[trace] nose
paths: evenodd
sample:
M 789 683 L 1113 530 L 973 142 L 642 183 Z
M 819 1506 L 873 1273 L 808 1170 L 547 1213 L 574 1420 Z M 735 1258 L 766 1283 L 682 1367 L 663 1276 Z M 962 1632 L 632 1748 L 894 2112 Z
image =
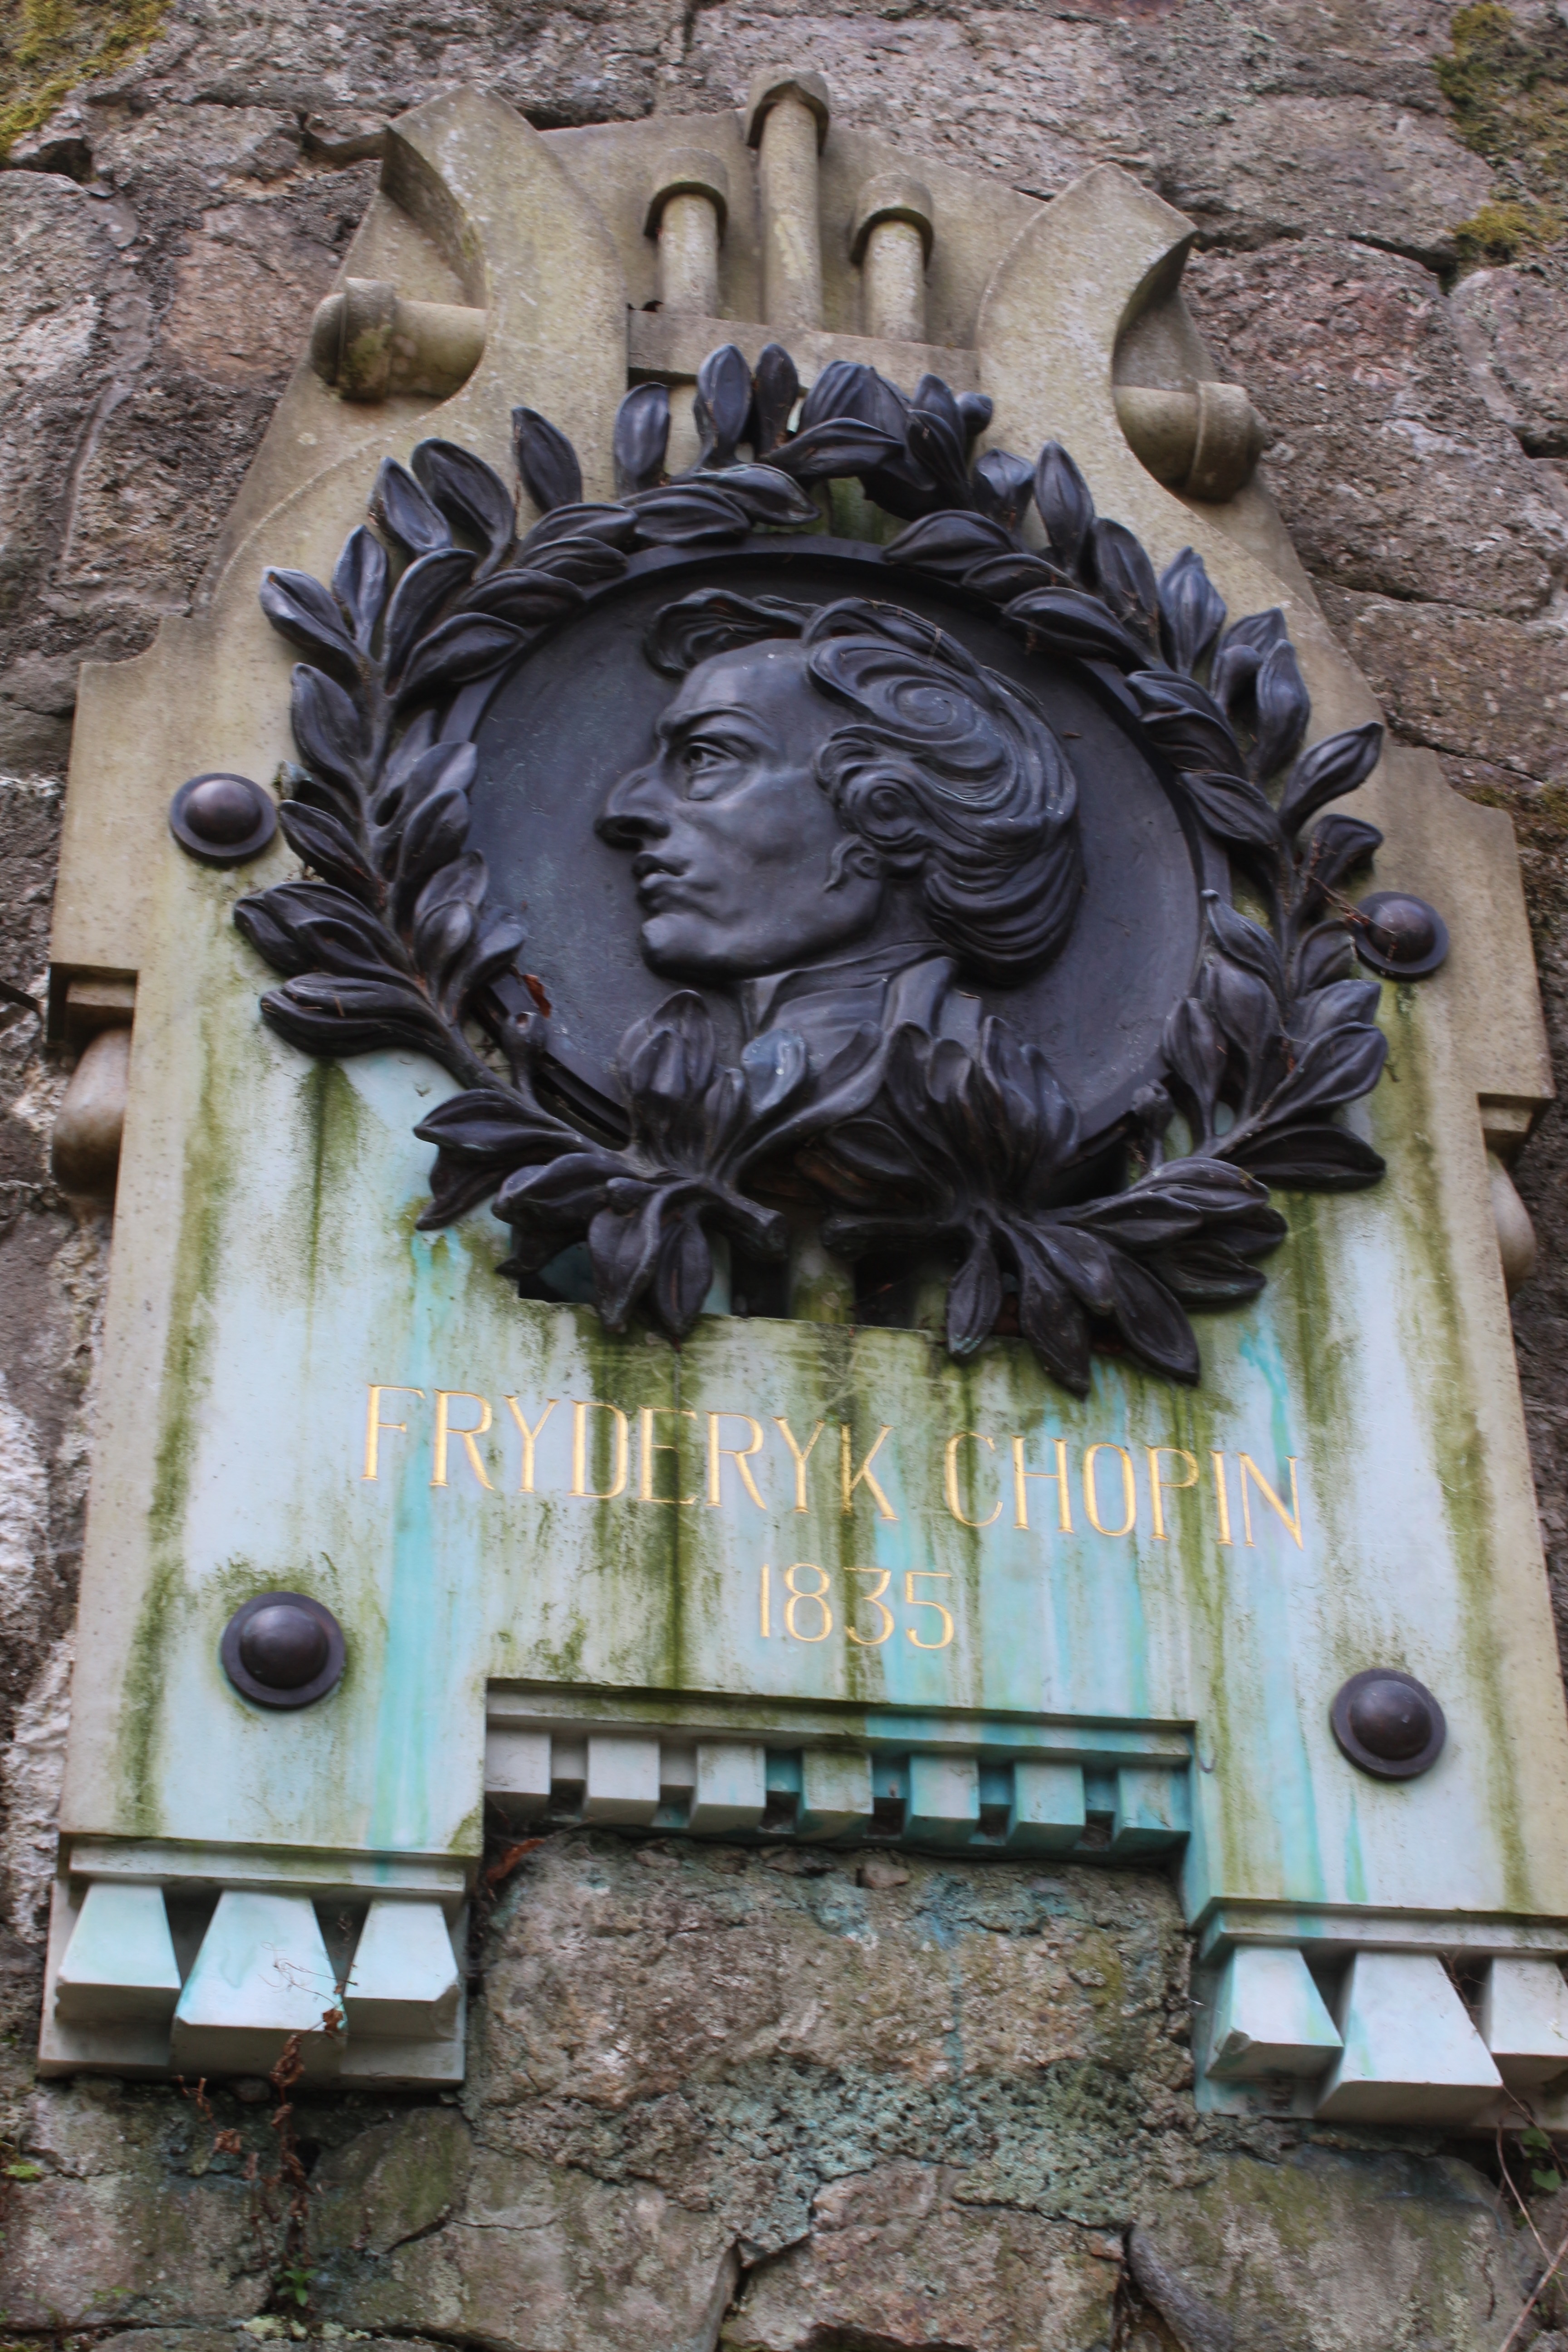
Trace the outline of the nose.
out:
M 595 825 L 599 837 L 613 847 L 635 850 L 649 840 L 662 838 L 671 830 L 667 795 L 657 761 L 629 772 L 615 784 Z

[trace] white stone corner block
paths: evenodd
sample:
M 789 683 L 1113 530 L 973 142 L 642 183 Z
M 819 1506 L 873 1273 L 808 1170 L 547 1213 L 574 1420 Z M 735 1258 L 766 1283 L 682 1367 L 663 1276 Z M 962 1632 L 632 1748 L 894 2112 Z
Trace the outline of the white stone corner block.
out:
M 874 1817 L 871 1759 L 866 1752 L 807 1748 L 802 1755 L 802 1785 L 796 1828 L 806 1837 L 825 1838 L 862 1833 L 868 1829 Z
M 75 2024 L 126 2020 L 166 2021 L 173 2014 L 182 1986 L 161 1887 L 97 1883 L 89 1887 L 57 1978 L 55 2011 L 61 2019 Z
M 659 1773 L 661 1806 L 685 1808 L 689 1813 L 696 1794 L 698 1776 L 697 1748 L 695 1741 L 661 1739 Z
M 1342 2038 L 1300 1951 L 1292 1948 L 1244 1946 L 1230 1953 L 1215 1989 L 1208 2075 L 1218 2080 L 1258 2080 L 1279 2074 L 1310 2076 L 1322 2074 L 1342 2050 Z
M 1190 1804 L 1186 1772 L 1142 1766 L 1123 1766 L 1118 1770 L 1116 1808 L 1110 1851 L 1119 1858 L 1167 1850 L 1190 1830 Z
M 1326 2079 L 1315 2113 L 1320 2119 L 1382 2124 L 1467 2122 L 1501 2089 L 1500 2076 L 1440 1960 L 1435 1954 L 1363 1951 L 1351 1961 L 1335 2011 L 1344 2050 Z
M 487 1730 L 485 1756 L 485 1792 L 510 1819 L 526 1819 L 547 1811 L 551 1794 L 551 1738 L 550 1734 L 493 1726 Z
M 1024 1852 L 1065 1852 L 1079 1844 L 1087 1823 L 1084 1771 L 1080 1763 L 1020 1760 L 1012 1767 L 1014 1796 L 1006 1839 L 1008 1848 Z
M 694 1832 L 726 1833 L 754 1829 L 761 1823 L 766 1803 L 766 1751 L 763 1745 L 733 1742 L 700 1742 L 696 1751 L 696 1782 L 689 1825 Z
M 275 2063 L 289 2035 L 301 2036 L 301 2055 L 311 2072 L 336 2071 L 343 2036 L 329 2031 L 328 2020 L 338 2005 L 334 1975 L 311 1902 L 305 1896 L 226 1891 L 221 1896 L 175 2010 L 172 2044 L 175 2070 L 264 2074 Z
M 1480 2033 L 1506 2084 L 1512 2089 L 1536 2089 L 1568 2069 L 1568 1987 L 1559 1963 L 1548 1958 L 1498 1957 L 1491 1961 L 1483 1988 L 1480 2004 Z
M 586 1742 L 586 1774 L 583 1812 L 584 1822 L 611 1825 L 636 1826 L 650 1824 L 659 1806 L 660 1757 L 658 1738 L 616 1734 L 590 1734 Z
M 978 1828 L 980 1817 L 979 1767 L 975 1759 L 919 1753 L 910 1755 L 905 1834 L 911 1839 L 939 1841 L 944 1843 L 966 1843 Z
M 345 2007 L 351 2034 L 384 2037 L 436 2038 L 450 2032 L 456 2019 L 459 1990 L 458 1966 L 447 1921 L 438 1904 L 383 1898 L 370 1904 L 347 1983 Z

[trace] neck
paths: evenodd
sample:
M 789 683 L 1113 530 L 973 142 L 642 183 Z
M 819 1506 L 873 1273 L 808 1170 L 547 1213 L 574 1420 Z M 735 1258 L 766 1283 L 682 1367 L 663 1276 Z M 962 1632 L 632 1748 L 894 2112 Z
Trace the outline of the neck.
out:
M 768 1030 L 794 1030 L 805 1040 L 812 1067 L 819 1074 L 838 1050 L 867 1026 L 885 1033 L 908 1021 L 927 1031 L 935 1029 L 952 988 L 955 963 L 928 940 L 908 940 L 866 948 L 838 961 L 752 980 L 742 988 L 741 1005 L 748 1039 Z

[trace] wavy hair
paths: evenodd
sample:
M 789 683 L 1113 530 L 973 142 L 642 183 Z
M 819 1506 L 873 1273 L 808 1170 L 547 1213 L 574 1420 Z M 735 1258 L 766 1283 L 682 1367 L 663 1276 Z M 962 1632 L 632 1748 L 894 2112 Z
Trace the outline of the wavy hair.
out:
M 873 847 L 888 874 L 919 886 L 922 908 L 934 934 L 971 971 L 994 983 L 1016 986 L 1058 953 L 1073 922 L 1084 882 L 1075 775 L 1041 709 L 1024 689 L 977 662 L 942 629 L 900 608 L 854 598 L 814 609 L 710 589 L 664 608 L 647 635 L 647 656 L 666 675 L 681 676 L 716 655 L 774 638 L 800 641 L 813 686 L 848 714 L 816 756 L 816 776 L 847 827 Z

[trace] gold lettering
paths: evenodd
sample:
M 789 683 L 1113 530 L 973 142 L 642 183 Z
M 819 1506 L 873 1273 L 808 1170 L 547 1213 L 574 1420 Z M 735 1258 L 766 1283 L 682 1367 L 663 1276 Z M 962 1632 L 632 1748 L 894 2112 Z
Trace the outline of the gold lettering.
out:
M 519 1492 L 532 1494 L 534 1490 L 536 1441 L 558 1402 L 553 1399 L 547 1401 L 537 1423 L 531 1427 L 521 1413 L 516 1396 L 509 1394 L 504 1399 L 521 1433 L 522 1448 Z
M 655 1441 L 652 1433 L 656 1414 L 668 1414 L 698 1419 L 695 1410 L 685 1408 L 643 1406 L 639 1412 L 640 1475 L 638 1499 L 645 1502 L 679 1507 L 694 1506 L 699 1498 L 692 1496 L 658 1497 L 654 1491 L 654 1454 L 659 1451 L 668 1451 L 678 1457 L 678 1471 L 676 1483 L 679 1487 L 679 1441 Z
M 761 1634 L 763 1639 L 770 1638 L 770 1565 L 765 1559 L 762 1564 L 761 1576 Z
M 956 1459 L 958 1447 L 968 1439 L 980 1443 L 994 1453 L 994 1441 L 983 1433 L 965 1430 L 954 1433 L 947 1440 L 944 1455 L 944 1493 L 948 1507 L 954 1518 L 968 1528 L 987 1528 L 1000 1517 L 1003 1506 L 999 1496 L 993 1512 L 985 1518 L 977 1521 L 967 1517 L 961 1507 Z
M 872 1591 L 862 1597 L 868 1605 L 875 1609 L 882 1622 L 882 1630 L 877 1635 L 869 1637 L 861 1634 L 847 1620 L 846 1630 L 849 1642 L 863 1646 L 878 1646 L 888 1640 L 894 1629 L 894 1620 L 890 1612 L 881 1598 L 889 1581 L 891 1570 L 850 1566 L 844 1570 L 847 1576 L 863 1576 L 876 1579 Z
M 1216 1502 L 1218 1521 L 1218 1541 L 1223 1546 L 1231 1546 L 1233 1539 L 1223 1452 L 1211 1450 L 1211 1461 Z
M 1073 1532 L 1066 1441 L 1058 1437 L 1054 1441 L 1057 1467 L 1051 1471 L 1029 1470 L 1025 1465 L 1025 1437 L 1016 1434 L 1011 1440 L 1016 1510 L 1015 1527 L 1021 1529 L 1028 1529 L 1026 1483 L 1031 1478 L 1056 1484 L 1058 1489 L 1059 1529 L 1063 1532 Z
M 487 1433 L 492 1424 L 491 1408 L 486 1399 L 473 1392 L 436 1391 L 435 1446 L 435 1465 L 430 1483 L 433 1487 L 446 1487 L 448 1483 L 449 1444 L 455 1437 L 462 1444 L 474 1474 L 484 1489 L 493 1491 L 475 1442 L 478 1436 Z M 449 1425 L 448 1406 L 454 1401 L 473 1402 L 479 1410 L 480 1418 L 468 1428 Z
M 707 1503 L 716 1508 L 721 1504 L 721 1462 L 726 1456 L 733 1461 L 743 1486 L 759 1509 L 766 1509 L 749 1465 L 749 1458 L 760 1453 L 764 1443 L 763 1428 L 755 1419 L 740 1412 L 708 1412 L 708 1454 Z M 719 1444 L 719 1425 L 724 1418 L 742 1419 L 750 1433 L 750 1442 L 742 1448 L 729 1448 Z
M 1239 1454 L 1241 1494 L 1246 1544 L 1254 1547 L 1254 1539 L 1248 1490 L 1249 1479 L 1256 1485 L 1262 1499 L 1273 1508 L 1292 1536 L 1299 1549 L 1303 1549 L 1297 1475 L 1297 1457 L 1288 1457 L 1292 1510 L 1288 1512 L 1279 1496 L 1247 1453 Z
M 805 1475 L 806 1466 L 816 1444 L 826 1424 L 820 1421 L 816 1423 L 810 1439 L 803 1451 L 795 1438 L 786 1417 L 774 1416 L 774 1421 L 791 1452 L 795 1463 L 795 1512 L 804 1514 L 807 1511 Z
M 845 1514 L 852 1512 L 854 1490 L 863 1483 L 876 1501 L 880 1516 L 889 1520 L 896 1521 L 897 1516 L 870 1467 L 885 1440 L 891 1433 L 890 1425 L 883 1425 L 858 1471 L 852 1471 L 853 1459 L 851 1430 L 849 1424 L 841 1424 L 840 1435 L 842 1509 Z
M 785 1572 L 785 1584 L 791 1597 L 786 1603 L 784 1614 L 785 1629 L 790 1637 L 803 1642 L 815 1643 L 826 1639 L 833 1630 L 833 1618 L 831 1609 L 826 1598 L 830 1581 L 826 1572 L 815 1562 L 795 1562 Z M 822 1622 L 820 1631 L 813 1633 L 801 1633 L 797 1621 L 797 1613 L 802 1604 L 815 1603 L 821 1610 Z M 818 1575 L 821 1581 L 817 1587 L 802 1591 L 795 1580 L 803 1569 Z
M 912 1628 L 906 1628 L 906 1634 L 913 1645 L 923 1650 L 939 1650 L 950 1645 L 954 1638 L 954 1622 L 951 1612 L 940 1601 L 921 1599 L 914 1590 L 917 1580 L 951 1580 L 950 1571 L 906 1571 L 904 1598 L 907 1603 L 917 1608 L 934 1610 L 942 1621 L 943 1630 L 941 1639 L 933 1642 L 923 1641 Z
M 629 1448 L 629 1426 L 626 1413 L 617 1406 L 596 1400 L 574 1401 L 573 1458 L 573 1482 L 571 1492 L 574 1497 L 591 1499 L 613 1499 L 621 1495 L 626 1486 Z M 605 1490 L 593 1490 L 586 1486 L 588 1443 L 586 1416 L 595 1411 L 611 1413 L 614 1421 L 614 1475 L 611 1486 Z
M 1199 1468 L 1195 1456 L 1183 1449 L 1151 1446 L 1147 1448 L 1152 1513 L 1152 1530 L 1156 1538 L 1166 1539 L 1167 1534 L 1163 1505 L 1163 1492 L 1184 1490 L 1195 1486 L 1199 1479 Z M 1161 1477 L 1161 1458 L 1168 1454 L 1177 1458 L 1185 1465 L 1189 1475 L 1170 1480 Z
M 1101 1443 L 1089 1447 L 1085 1454 L 1083 1475 L 1086 1513 L 1096 1532 L 1110 1536 L 1125 1536 L 1132 1530 L 1136 1517 L 1136 1490 L 1131 1455 L 1119 1444 Z M 1099 1512 L 1095 1466 L 1098 1455 L 1110 1451 L 1119 1455 L 1121 1465 L 1125 1517 L 1121 1525 L 1111 1528 L 1102 1524 Z
M 426 1392 L 421 1389 L 392 1384 L 368 1384 L 368 1397 L 364 1468 L 361 1480 L 374 1482 L 378 1478 L 379 1458 L 379 1435 L 384 1430 L 407 1433 L 406 1423 L 384 1422 L 380 1418 L 380 1402 L 384 1395 L 391 1393 L 411 1393 L 424 1401 Z

